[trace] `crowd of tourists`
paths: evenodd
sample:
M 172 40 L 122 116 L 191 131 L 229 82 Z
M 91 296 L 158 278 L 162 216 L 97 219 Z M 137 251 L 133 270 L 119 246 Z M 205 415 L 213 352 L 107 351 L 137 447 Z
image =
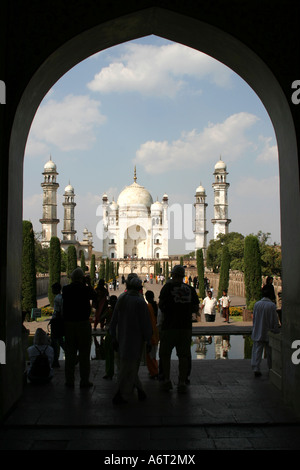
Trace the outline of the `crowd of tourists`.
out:
M 53 284 L 52 289 L 55 296 L 53 315 L 50 322 L 51 336 L 39 327 L 36 331 L 32 347 L 28 347 L 29 366 L 26 375 L 31 383 L 49 382 L 53 376 L 53 368 L 60 366 L 59 361 L 60 347 L 65 353 L 65 386 L 73 389 L 75 385 L 75 367 L 79 363 L 80 388 L 89 388 L 93 386 L 90 377 L 90 363 L 92 336 L 92 327 L 96 330 L 98 325 L 104 330 L 105 370 L 104 379 L 111 379 L 117 374 L 116 388 L 113 398 L 113 404 L 127 403 L 135 390 L 140 401 L 147 397 L 139 377 L 139 367 L 144 353 L 150 378 L 158 381 L 160 390 L 169 391 L 174 387 L 170 376 L 171 356 L 174 348 L 178 357 L 178 372 L 177 391 L 181 393 L 186 392 L 190 379 L 192 362 L 191 355 L 192 321 L 194 317 L 199 315 L 199 308 L 204 313 L 206 322 L 215 321 L 216 309 L 218 304 L 225 322 L 229 322 L 229 309 L 231 300 L 226 290 L 217 302 L 210 288 L 200 306 L 199 297 L 192 282 L 185 282 L 185 268 L 177 264 L 172 270 L 170 279 L 162 285 L 157 302 L 152 290 L 143 291 L 143 281 L 135 274 L 129 274 L 125 282 L 125 291 L 118 296 L 110 295 L 104 281 L 100 279 L 96 288 L 92 288 L 89 276 L 85 276 L 81 268 L 76 268 L 71 275 L 71 283 L 61 288 L 60 284 Z M 262 290 L 263 298 L 254 307 L 252 338 L 254 342 L 251 363 L 256 376 L 260 376 L 260 365 L 263 349 L 267 347 L 267 330 L 278 331 L 278 317 L 275 305 L 271 298 L 271 287 L 267 285 Z M 92 307 L 95 313 L 94 320 L 90 321 Z

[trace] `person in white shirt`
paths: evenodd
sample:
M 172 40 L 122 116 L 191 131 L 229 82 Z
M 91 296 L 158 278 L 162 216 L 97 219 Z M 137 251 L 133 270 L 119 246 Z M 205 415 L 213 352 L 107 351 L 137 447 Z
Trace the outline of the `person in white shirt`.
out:
M 261 300 L 255 303 L 253 311 L 253 328 L 251 337 L 253 341 L 251 364 L 255 376 L 257 377 L 261 376 L 260 366 L 264 349 L 266 352 L 268 368 L 270 369 L 272 364 L 271 349 L 269 345 L 268 331 L 279 332 L 279 328 L 278 315 L 276 309 L 276 305 L 271 301 L 272 292 L 267 284 L 262 289 L 262 294 L 263 296 Z
M 225 319 L 224 321 L 229 323 L 229 312 L 230 302 L 231 302 L 230 298 L 227 294 L 227 290 L 223 290 L 223 294 L 220 300 L 220 305 L 222 308 L 222 314 Z
M 214 322 L 215 320 L 217 300 L 212 296 L 212 292 L 209 290 L 207 293 L 207 297 L 205 297 L 201 306 L 201 309 L 204 313 L 206 322 Z

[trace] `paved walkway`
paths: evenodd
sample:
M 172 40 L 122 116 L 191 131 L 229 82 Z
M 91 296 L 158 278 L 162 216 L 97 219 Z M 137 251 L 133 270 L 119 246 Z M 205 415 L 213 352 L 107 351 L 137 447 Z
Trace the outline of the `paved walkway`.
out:
M 104 380 L 105 362 L 101 360 L 91 360 L 91 378 L 94 386 L 87 390 L 79 389 L 78 369 L 76 387 L 71 390 L 64 387 L 64 361 L 60 361 L 61 368 L 56 369 L 52 383 L 44 387 L 27 384 L 22 397 L 0 430 L 0 450 L 98 450 L 98 463 L 103 463 L 105 459 L 123 452 L 130 456 L 138 455 L 146 460 L 153 453 L 191 455 L 196 463 L 202 463 L 204 450 L 300 450 L 300 420 L 282 401 L 280 393 L 268 380 L 267 364 L 263 361 L 263 376 L 255 379 L 248 359 L 193 360 L 191 381 L 186 394 L 178 394 L 176 387 L 178 361 L 172 361 L 172 374 L 173 390 L 163 393 L 159 388 L 159 381 L 149 379 L 146 366 L 141 365 L 140 374 L 147 396 L 146 401 L 138 401 L 136 394 L 126 405 L 112 405 L 112 398 L 116 385 L 116 377 L 111 381 Z
M 173 390 L 169 392 L 159 391 L 159 382 L 149 379 L 147 369 L 143 364 L 140 369 L 140 374 L 147 396 L 146 401 L 139 401 L 135 395 L 127 405 L 113 405 L 111 400 L 116 386 L 116 379 L 109 381 L 104 379 L 104 360 L 91 360 L 91 379 L 94 385 L 91 389 L 85 390 L 79 388 L 78 369 L 75 389 L 66 389 L 64 385 L 64 365 L 57 369 L 52 383 L 43 387 L 26 384 L 23 396 L 0 430 L 0 450 L 60 450 L 102 450 L 105 455 L 120 451 L 185 451 L 185 453 L 196 453 L 201 450 L 266 450 L 285 449 L 294 450 L 300 448 L 300 420 L 282 403 L 279 391 L 269 383 L 267 369 L 265 363 L 262 378 L 253 378 L 249 360 L 194 360 L 191 381 L 186 394 L 178 394 L 176 387 L 178 361 L 172 361 L 172 372 Z

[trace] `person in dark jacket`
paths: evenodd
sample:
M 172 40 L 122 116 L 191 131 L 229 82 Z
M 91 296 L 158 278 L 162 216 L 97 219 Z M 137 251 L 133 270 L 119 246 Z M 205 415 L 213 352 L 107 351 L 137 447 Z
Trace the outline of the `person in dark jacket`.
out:
M 178 359 L 179 374 L 177 392 L 184 392 L 186 389 L 186 381 L 190 372 L 191 359 L 192 313 L 198 313 L 199 307 L 199 299 L 195 289 L 187 284 L 183 283 L 185 272 L 183 266 L 175 265 L 172 271 L 172 279 L 165 284 L 160 293 L 159 300 L 159 307 L 162 313 L 162 320 L 160 334 L 160 357 L 164 378 L 161 388 L 166 391 L 172 389 L 172 383 L 170 379 L 170 361 L 173 348 L 175 347 Z
M 90 284 L 89 278 L 85 278 L 84 274 L 81 268 L 76 268 L 71 275 L 71 283 L 63 287 L 62 295 L 63 297 L 63 313 L 65 325 L 65 374 L 66 386 L 74 388 L 74 375 L 77 356 L 79 352 L 80 386 L 82 388 L 91 387 L 93 384 L 89 381 L 90 369 L 91 333 L 91 324 L 89 319 L 91 311 L 91 300 L 96 300 L 96 294 Z

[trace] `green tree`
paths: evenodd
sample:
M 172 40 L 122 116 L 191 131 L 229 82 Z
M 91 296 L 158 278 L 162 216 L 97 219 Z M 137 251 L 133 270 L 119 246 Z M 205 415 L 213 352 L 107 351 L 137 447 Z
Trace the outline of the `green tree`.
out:
M 70 245 L 67 250 L 67 276 L 70 280 L 71 274 L 77 267 L 77 256 L 76 249 L 74 245 Z
M 66 273 L 67 271 L 67 252 L 62 249 L 61 250 L 61 271 L 62 273 Z
M 275 244 L 273 245 L 265 245 L 261 246 L 262 270 L 262 275 L 266 276 L 270 275 L 273 276 L 277 276 L 281 277 L 282 273 L 282 266 L 281 247 Z
M 36 279 L 35 256 L 35 239 L 32 224 L 30 221 L 23 221 L 23 231 L 22 254 L 22 310 L 30 313 L 32 308 L 37 308 L 36 293 Z
M 198 249 L 196 253 L 197 272 L 199 285 L 199 294 L 200 298 L 204 299 L 205 298 L 205 294 L 204 275 L 204 264 L 203 253 L 202 249 Z
M 229 285 L 229 278 L 230 260 L 230 256 L 228 247 L 225 245 L 223 248 L 222 252 L 222 256 L 220 272 L 219 281 L 218 294 L 218 298 L 222 297 L 223 290 L 227 290 Z
M 35 262 L 36 272 L 38 273 L 42 273 L 44 274 L 49 272 L 49 248 L 47 247 L 43 247 L 40 241 L 41 239 L 41 233 L 39 232 L 40 233 L 35 232 L 34 234 L 35 242 Z
M 217 272 L 219 271 L 219 267 L 221 263 L 220 250 L 220 243 L 216 240 L 210 240 L 209 246 L 208 246 L 206 254 L 206 267 L 213 270 L 213 272 Z
M 114 268 L 114 263 L 115 262 L 111 261 L 109 263 L 109 280 L 110 280 L 114 279 L 115 275 Z
M 83 249 L 81 252 L 81 262 L 80 260 L 81 265 L 80 266 L 84 273 L 86 272 L 86 268 L 85 255 Z
M 206 263 L 207 267 L 213 270 L 213 272 L 219 272 L 221 266 L 222 258 L 222 254 L 223 246 L 227 246 L 229 251 L 230 257 L 230 269 L 243 271 L 244 245 L 244 237 L 242 234 L 235 232 L 231 232 L 227 234 L 219 234 L 217 240 L 211 240 L 208 247 L 206 257 Z
M 253 235 L 249 235 L 245 238 L 244 253 L 244 277 L 246 297 L 246 302 L 247 308 L 251 309 L 253 308 L 253 304 L 261 298 L 261 284 L 262 280 L 261 265 L 261 255 L 259 245 L 259 241 L 257 237 Z
M 93 253 L 91 257 L 90 271 L 91 285 L 94 286 L 95 282 L 95 256 Z
M 101 260 L 99 272 L 99 279 L 105 279 L 105 263 L 103 257 Z
M 54 295 L 52 292 L 52 285 L 57 282 L 61 283 L 60 282 L 61 274 L 61 248 L 59 239 L 56 237 L 52 237 L 50 241 L 49 256 L 49 277 L 48 296 L 49 302 L 52 307 L 54 300 Z
M 170 275 L 170 272 L 169 263 L 167 260 L 166 265 L 166 280 L 169 279 Z
M 262 266 L 262 275 L 266 276 L 270 275 L 271 276 L 281 276 L 282 272 L 281 263 L 281 246 L 275 243 L 271 245 L 267 243 L 269 239 L 271 234 L 269 232 L 265 233 L 260 230 L 256 235 L 259 241 L 261 254 Z
M 105 280 L 107 283 L 110 279 L 110 261 L 108 257 L 107 256 L 105 263 Z

